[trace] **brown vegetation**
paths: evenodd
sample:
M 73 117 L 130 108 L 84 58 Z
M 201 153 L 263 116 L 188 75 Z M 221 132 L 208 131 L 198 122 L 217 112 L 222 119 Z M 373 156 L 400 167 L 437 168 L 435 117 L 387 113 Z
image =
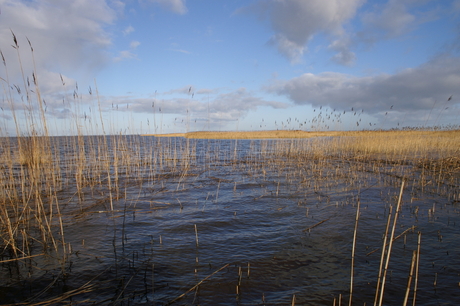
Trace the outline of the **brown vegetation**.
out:
M 24 259 L 46 256 L 60 264 L 63 272 L 72 264 L 68 257 L 75 256 L 65 235 L 65 218 L 79 218 L 96 210 L 106 212 L 113 217 L 115 212 L 123 212 L 118 217 L 126 217 L 126 206 L 121 208 L 120 203 L 135 202 L 139 200 L 127 193 L 128 189 L 140 189 L 136 195 L 140 198 L 146 187 L 163 193 L 163 182 L 172 177 L 177 179 L 177 191 L 194 172 L 205 174 L 210 164 L 231 164 L 234 169 L 251 177 L 263 181 L 268 173 L 276 174 L 277 188 L 271 195 L 278 197 L 279 187 L 285 180 L 299 189 L 311 190 L 320 195 L 323 190 L 346 183 L 346 188 L 357 188 L 368 187 L 370 178 L 377 178 L 387 185 L 398 185 L 401 179 L 409 179 L 414 189 L 440 194 L 455 202 L 459 202 L 460 144 L 460 130 L 436 131 L 411 130 L 407 131 L 386 131 L 312 132 L 288 130 L 245 132 L 197 132 L 149 135 L 157 137 L 184 137 L 190 139 L 263 139 L 258 150 L 250 151 L 245 159 L 238 159 L 236 141 L 233 148 L 223 150 L 208 147 L 205 152 L 198 152 L 195 141 L 174 142 L 153 140 L 154 146 L 143 146 L 141 137 L 115 136 L 84 137 L 78 121 L 76 125 L 77 136 L 57 138 L 48 135 L 46 118 L 39 90 L 35 89 L 36 96 L 33 100 L 30 88 L 25 88 L 30 111 L 24 115 L 31 126 L 41 127 L 40 132 L 34 130 L 26 131 L 29 136 L 16 138 L 2 137 L 0 143 L 2 158 L 0 181 L 0 262 L 17 271 L 18 279 L 25 279 L 35 271 L 46 271 L 48 262 L 33 263 Z M 92 285 L 86 284 L 74 293 L 95 289 Z M 39 105 L 38 116 L 34 112 L 34 105 Z M 312 229 L 328 219 L 306 229 Z M 15 118 L 18 134 L 20 125 Z M 11 106 L 15 102 L 8 97 Z M 8 91 L 14 86 L 7 85 Z M 303 138 L 313 138 L 306 142 Z M 6 96 L 13 97 L 9 91 Z

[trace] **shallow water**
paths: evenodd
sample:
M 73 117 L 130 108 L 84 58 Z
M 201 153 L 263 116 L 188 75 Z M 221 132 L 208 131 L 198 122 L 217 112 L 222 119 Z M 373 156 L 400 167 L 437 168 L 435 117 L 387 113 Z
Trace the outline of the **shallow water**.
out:
M 133 138 L 136 146 L 129 146 L 136 156 L 145 161 L 145 156 L 152 155 L 151 164 L 140 163 L 136 171 L 119 169 L 119 200 L 114 197 L 111 204 L 106 191 L 98 187 L 83 189 L 80 200 L 71 184 L 59 192 L 64 218 L 65 241 L 70 252 L 64 267 L 46 256 L 37 256 L 17 276 L 6 263 L 1 266 L 2 280 L 0 296 L 4 303 L 24 301 L 24 295 L 32 297 L 52 283 L 49 289 L 34 301 L 45 300 L 82 287 L 86 283 L 94 285 L 88 292 L 69 297 L 66 301 L 113 305 L 165 305 L 185 293 L 207 277 L 201 284 L 173 304 L 180 305 L 290 305 L 294 295 L 296 305 L 332 305 L 334 300 L 348 303 L 350 293 L 351 258 L 356 214 L 359 201 L 360 211 L 354 260 L 353 305 L 373 304 L 383 241 L 390 205 L 395 207 L 402 181 L 400 174 L 410 177 L 403 193 L 403 205 L 396 225 L 395 236 L 414 226 L 400 238 L 394 241 L 386 281 L 383 305 L 403 304 L 413 251 L 417 249 L 417 232 L 422 233 L 417 295 L 417 305 L 460 305 L 460 206 L 448 195 L 452 187 L 446 187 L 444 192 L 422 191 L 414 182 L 419 174 L 412 169 L 384 169 L 380 172 L 369 171 L 372 165 L 357 166 L 343 161 L 328 161 L 327 168 L 315 159 L 299 162 L 284 155 L 273 154 L 283 141 L 289 147 L 291 141 L 210 140 L 158 139 L 151 137 Z M 161 148 L 170 150 L 167 157 L 152 157 Z M 61 158 L 63 168 L 71 152 Z M 296 140 L 296 145 L 309 140 Z M 189 157 L 182 152 L 195 152 Z M 70 181 L 73 175 L 62 176 Z

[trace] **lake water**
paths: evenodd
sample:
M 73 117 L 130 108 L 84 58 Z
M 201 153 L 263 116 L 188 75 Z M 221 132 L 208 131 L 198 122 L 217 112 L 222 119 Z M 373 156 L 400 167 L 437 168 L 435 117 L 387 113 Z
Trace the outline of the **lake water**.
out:
M 110 162 L 112 196 L 102 169 L 98 183 L 76 186 L 77 177 L 69 165 L 76 160 L 78 145 L 64 145 L 64 139 L 59 140 L 62 188 L 56 193 L 61 209 L 67 254 L 66 262 L 62 263 L 48 256 L 38 256 L 18 266 L 8 263 L 1 263 L 0 301 L 7 303 L 19 302 L 29 298 L 31 302 L 45 301 L 67 293 L 66 303 L 108 305 L 197 305 L 291 305 L 294 295 L 296 305 L 331 305 L 348 304 L 356 214 L 359 202 L 359 215 L 354 260 L 353 305 L 373 305 L 379 271 L 384 234 L 391 205 L 394 217 L 403 177 L 408 178 L 402 197 L 402 205 L 395 229 L 395 237 L 406 232 L 393 242 L 386 278 L 383 305 L 399 305 L 403 303 L 412 259 L 413 250 L 417 250 L 418 232 L 422 233 L 417 283 L 417 305 L 460 305 L 460 213 L 458 193 L 458 180 L 441 185 L 420 182 L 421 169 L 409 164 L 401 166 L 331 158 L 323 159 L 308 155 L 309 140 L 189 140 L 177 138 L 132 137 L 126 139 L 126 145 L 110 152 L 120 159 L 120 165 Z M 291 148 L 301 148 L 308 150 L 304 157 L 289 153 Z M 54 218 L 53 230 L 59 238 L 58 218 Z M 85 173 L 91 173 L 92 160 L 88 157 Z M 85 148 L 98 142 L 86 137 Z M 414 273 L 409 301 L 412 305 Z

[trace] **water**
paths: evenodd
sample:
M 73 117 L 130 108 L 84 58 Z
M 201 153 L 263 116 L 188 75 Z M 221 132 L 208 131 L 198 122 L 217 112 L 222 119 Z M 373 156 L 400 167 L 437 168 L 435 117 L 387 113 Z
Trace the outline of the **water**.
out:
M 34 302 L 49 300 L 67 293 L 66 303 L 113 305 L 164 305 L 172 301 L 176 305 L 290 305 L 294 295 L 296 305 L 331 305 L 341 297 L 343 304 L 348 303 L 350 289 L 351 259 L 357 204 L 361 203 L 354 260 L 353 305 L 373 305 L 383 241 L 390 205 L 395 207 L 402 181 L 400 174 L 410 177 L 403 195 L 403 203 L 395 231 L 395 237 L 410 228 L 402 237 L 394 241 L 385 286 L 384 305 L 402 304 L 406 290 L 413 250 L 417 249 L 418 232 L 422 233 L 418 280 L 417 305 L 460 305 L 460 230 L 460 209 L 457 201 L 448 195 L 459 186 L 445 186 L 422 189 L 415 182 L 420 172 L 410 167 L 397 170 L 379 165 L 380 172 L 370 170 L 374 165 L 330 160 L 306 159 L 300 164 L 297 159 L 276 153 L 280 145 L 288 148 L 292 141 L 209 140 L 159 139 L 151 137 L 134 138 L 126 149 L 140 160 L 135 171 L 128 167 L 118 169 L 119 197 L 113 197 L 111 205 L 106 187 L 83 188 L 80 197 L 75 195 L 76 189 L 70 184 L 58 193 L 63 215 L 66 247 L 69 253 L 65 265 L 47 256 L 36 256 L 16 273 L 10 264 L 2 263 L 0 301 L 7 303 L 23 301 L 25 296 Z M 68 152 L 60 159 L 63 166 L 73 155 Z M 306 144 L 309 140 L 295 140 L 296 147 Z M 64 178 L 70 182 L 75 179 L 69 171 Z M 161 148 L 163 154 L 161 159 L 156 155 Z M 189 290 L 181 299 L 174 300 Z M 190 156 L 183 152 L 195 152 Z

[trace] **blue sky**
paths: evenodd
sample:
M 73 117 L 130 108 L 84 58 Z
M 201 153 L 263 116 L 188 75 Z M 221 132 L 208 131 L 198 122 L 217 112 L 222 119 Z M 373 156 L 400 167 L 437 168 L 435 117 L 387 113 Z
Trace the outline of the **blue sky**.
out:
M 383 0 L 375 1 L 353 0 L 236 0 L 230 1 L 202 0 L 0 0 L 0 48 L 7 63 L 0 70 L 0 75 L 3 88 L 0 115 L 2 134 L 29 133 L 33 129 L 41 130 L 37 90 L 31 82 L 34 70 L 38 81 L 48 129 L 52 134 L 147 133 L 166 133 L 199 130 L 263 130 L 274 129 L 343 130 L 460 125 L 460 0 Z M 20 49 L 13 48 L 13 32 Z M 22 63 L 23 79 L 18 59 L 18 53 Z M 34 48 L 32 54 L 26 38 Z

